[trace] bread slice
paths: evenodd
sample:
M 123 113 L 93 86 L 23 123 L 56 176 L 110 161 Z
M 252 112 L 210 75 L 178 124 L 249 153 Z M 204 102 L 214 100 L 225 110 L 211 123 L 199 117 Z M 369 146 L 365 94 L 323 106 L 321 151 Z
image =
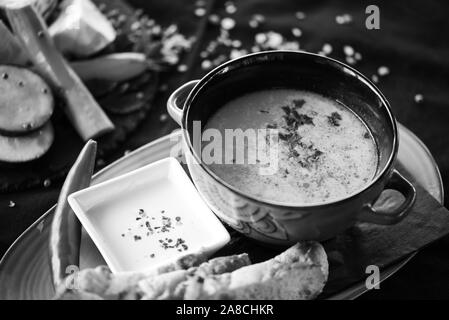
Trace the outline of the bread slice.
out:
M 113 274 L 107 266 L 101 266 L 94 269 L 86 269 L 71 275 L 66 279 L 64 284 L 56 290 L 55 300 L 71 300 L 78 299 L 83 300 L 87 297 L 91 297 L 95 296 L 100 299 L 108 299 L 112 300 L 121 299 L 136 299 L 140 298 L 140 290 L 137 283 L 145 279 L 150 278 L 179 270 L 184 270 L 201 265 L 206 259 L 205 254 L 190 254 L 182 257 L 173 263 L 169 263 L 147 273 L 137 272 L 133 272 L 118 274 Z
M 75 290 L 66 288 L 58 295 L 57 299 L 158 299 L 167 300 L 171 299 L 182 300 L 222 300 L 226 299 L 239 300 L 308 300 L 316 298 L 322 291 L 327 281 L 329 273 L 329 267 L 326 254 L 322 246 L 315 242 L 299 243 L 273 259 L 259 264 L 251 265 L 247 254 L 213 259 L 198 266 L 188 268 L 189 264 L 198 262 L 190 259 L 177 266 L 164 269 L 152 274 L 135 273 L 114 275 L 105 267 L 83 271 L 76 276 L 77 286 Z
M 117 274 L 112 274 L 108 267 L 103 266 L 93 269 L 87 269 L 82 271 L 67 278 L 64 285 L 59 289 L 56 299 L 60 300 L 89 299 L 127 300 L 148 299 L 182 299 L 185 291 L 179 286 L 191 276 L 197 275 L 206 276 L 211 276 L 217 274 L 231 272 L 237 269 L 250 264 L 250 261 L 247 254 L 216 258 L 205 262 L 205 256 L 201 254 L 199 255 L 188 255 L 175 262 L 148 273 L 142 273 L 136 272 Z
M 184 296 L 186 288 L 184 284 L 187 280 L 193 277 L 212 277 L 212 276 L 231 272 L 248 265 L 251 263 L 247 254 L 238 255 L 216 258 L 202 264 L 198 267 L 191 268 L 187 270 L 181 270 L 168 273 L 157 276 L 147 278 L 138 283 L 144 299 L 173 300 L 182 300 Z
M 207 299 L 266 300 L 307 300 L 316 298 L 322 291 L 328 279 L 329 267 L 326 254 L 320 243 L 310 242 L 298 244 L 271 260 L 242 268 L 230 273 L 212 277 L 201 278 L 197 277 L 189 279 L 185 285 L 186 289 L 184 298 L 188 300 Z

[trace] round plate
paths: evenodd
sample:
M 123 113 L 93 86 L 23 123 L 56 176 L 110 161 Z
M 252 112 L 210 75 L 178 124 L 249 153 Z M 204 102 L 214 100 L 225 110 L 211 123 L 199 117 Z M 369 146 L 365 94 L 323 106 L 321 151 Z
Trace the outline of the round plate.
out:
M 50 275 L 48 241 L 53 212 L 53 208 L 32 225 L 11 247 L 0 262 L 0 300 L 9 299 L 52 299 L 54 292 Z M 422 142 L 412 133 L 404 127 L 400 126 L 401 145 L 399 155 L 399 163 L 412 174 L 416 180 L 428 190 L 434 197 L 443 203 L 443 187 L 440 172 L 431 154 Z M 171 135 L 164 137 L 139 149 L 114 163 L 95 175 L 93 183 L 96 184 L 136 169 L 169 156 L 178 156 L 180 151 L 179 143 L 181 135 L 179 130 Z M 88 236 L 84 232 L 81 247 L 81 269 L 106 264 Z M 363 284 L 340 293 L 332 298 L 345 299 L 352 299 L 366 292 Z M 399 270 L 408 260 L 406 260 L 396 266 L 383 272 L 383 280 Z

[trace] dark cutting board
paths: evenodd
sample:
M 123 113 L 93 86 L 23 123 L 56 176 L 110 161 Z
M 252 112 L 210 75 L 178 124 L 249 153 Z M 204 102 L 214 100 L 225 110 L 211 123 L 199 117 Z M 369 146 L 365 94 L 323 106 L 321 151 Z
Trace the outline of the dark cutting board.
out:
M 104 108 L 115 125 L 116 130 L 98 140 L 99 146 L 99 163 L 100 167 L 103 159 L 114 152 L 141 123 L 147 116 L 158 87 L 158 73 L 151 72 L 131 81 L 129 86 L 126 90 L 118 84 L 102 82 L 88 84 L 100 105 Z M 84 143 L 60 110 L 56 108 L 52 121 L 55 128 L 55 141 L 52 147 L 46 155 L 40 159 L 31 163 L 16 165 L 0 164 L 0 193 L 20 191 L 36 187 L 43 187 L 46 180 L 53 182 L 61 180 L 65 177 L 82 148 Z M 103 3 L 107 6 L 107 10 L 117 9 L 123 15 L 127 16 L 128 20 L 123 29 L 123 33 L 111 47 L 105 49 L 103 53 L 120 52 L 129 51 L 131 46 L 126 36 L 133 21 L 134 9 L 122 0 L 116 0 L 102 1 L 96 0 L 97 3 Z M 112 108 L 116 109 L 122 105 L 124 109 L 132 104 L 139 104 L 138 110 L 125 115 L 113 114 L 107 111 Z

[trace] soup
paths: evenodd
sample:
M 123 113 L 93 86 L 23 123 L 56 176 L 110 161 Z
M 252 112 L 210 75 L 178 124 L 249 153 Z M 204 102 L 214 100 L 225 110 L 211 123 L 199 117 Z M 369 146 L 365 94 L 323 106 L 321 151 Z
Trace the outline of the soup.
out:
M 378 168 L 379 156 L 375 140 L 364 122 L 348 108 L 335 101 L 315 93 L 289 89 L 270 89 L 247 94 L 229 102 L 221 108 L 208 120 L 205 129 L 216 129 L 225 137 L 225 130 L 234 129 L 269 129 L 256 132 L 260 135 L 262 131 L 267 135 L 265 148 L 273 148 L 268 132 L 276 132 L 278 137 L 276 170 L 271 174 L 261 174 L 261 167 L 269 165 L 260 161 L 228 164 L 224 161 L 210 164 L 210 169 L 219 177 L 242 192 L 263 199 L 288 204 L 306 205 L 330 202 L 345 198 L 368 184 L 375 176 Z M 244 146 L 247 160 L 253 158 L 262 147 L 246 138 Z M 224 154 L 235 151 L 236 144 L 225 142 Z

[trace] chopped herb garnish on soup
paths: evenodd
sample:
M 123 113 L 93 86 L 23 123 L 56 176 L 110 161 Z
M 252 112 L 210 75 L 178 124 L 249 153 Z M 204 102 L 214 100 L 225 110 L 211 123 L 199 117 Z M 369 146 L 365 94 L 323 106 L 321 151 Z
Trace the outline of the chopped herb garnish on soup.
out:
M 339 127 L 340 125 L 340 121 L 342 121 L 342 117 L 340 113 L 336 112 L 333 112 L 328 118 L 329 124 L 335 127 Z
M 235 128 L 248 132 L 254 131 L 257 137 L 257 146 L 245 142 L 245 156 L 247 160 L 257 159 L 236 166 L 225 163 L 212 163 L 209 167 L 219 177 L 236 188 L 246 193 L 260 198 L 279 202 L 304 204 L 313 203 L 322 203 L 343 198 L 361 188 L 375 176 L 378 163 L 378 152 L 375 142 L 367 132 L 367 125 L 347 107 L 336 101 L 317 93 L 291 89 L 264 89 L 235 97 L 220 108 L 209 119 L 204 129 L 216 129 L 225 137 L 226 129 Z M 278 140 L 271 138 L 272 130 L 259 129 L 277 129 Z M 271 152 L 276 152 L 276 161 L 270 160 Z M 262 169 L 271 169 L 269 175 L 262 173 Z M 261 151 L 268 156 L 260 156 Z M 261 109 L 268 113 L 260 113 Z

